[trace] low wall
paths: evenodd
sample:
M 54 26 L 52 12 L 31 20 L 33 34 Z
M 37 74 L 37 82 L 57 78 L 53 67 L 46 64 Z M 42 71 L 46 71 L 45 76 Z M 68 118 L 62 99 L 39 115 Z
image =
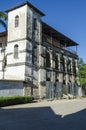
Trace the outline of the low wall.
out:
M 84 96 L 85 96 L 85 89 L 84 91 L 80 85 L 78 88 L 78 96 L 81 96 L 79 97 Z

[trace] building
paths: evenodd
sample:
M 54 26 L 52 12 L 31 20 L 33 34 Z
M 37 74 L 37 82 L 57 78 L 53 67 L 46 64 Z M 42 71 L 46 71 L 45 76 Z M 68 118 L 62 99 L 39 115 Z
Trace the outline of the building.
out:
M 56 30 L 42 21 L 42 19 L 41 19 L 44 15 L 43 13 L 28 2 L 26 2 L 22 4 L 7 10 L 8 16 L 8 31 L 6 32 L 0 33 L 0 96 L 11 96 L 16 95 L 14 96 L 20 95 L 18 96 L 27 95 L 31 95 L 35 97 L 42 98 L 58 98 L 69 94 L 74 96 L 78 95 L 78 87 L 76 83 L 77 72 L 78 68 L 77 63 L 78 60 L 77 49 L 78 44 L 66 36 Z M 74 46 L 75 48 L 76 46 L 76 51 L 72 51 L 70 48 Z

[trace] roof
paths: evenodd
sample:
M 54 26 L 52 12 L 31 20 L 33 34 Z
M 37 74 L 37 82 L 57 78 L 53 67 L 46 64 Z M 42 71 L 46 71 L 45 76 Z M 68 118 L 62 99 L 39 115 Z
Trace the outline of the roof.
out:
M 77 43 L 66 36 L 58 31 L 54 29 L 54 28 L 43 22 L 42 23 L 42 29 L 43 33 L 48 34 L 46 35 L 51 35 L 51 32 L 54 39 L 55 37 L 56 40 L 60 40 L 62 44 L 65 44 L 65 42 L 67 47 L 70 46 L 75 46 L 79 44 Z
M 7 36 L 7 32 L 6 31 L 4 32 L 0 32 L 0 37 L 2 37 Z
M 42 23 L 42 29 L 43 33 L 48 34 L 46 35 L 51 35 L 51 31 L 52 33 L 53 38 L 55 38 L 55 39 L 60 41 L 62 45 L 63 44 L 64 46 L 65 42 L 67 47 L 70 46 L 75 46 L 79 44 L 77 43 L 63 34 L 56 30 L 54 28 L 47 24 L 43 22 Z M 27 5 L 31 8 L 37 12 L 42 16 L 44 16 L 44 13 L 43 13 L 35 7 L 30 3 L 27 1 L 23 3 L 8 10 L 5 12 L 10 12 L 11 11 L 21 7 Z
M 7 10 L 6 12 L 9 12 L 16 9 L 21 7 L 27 5 L 33 9 L 41 15 L 44 16 L 46 15 L 40 11 L 40 10 L 35 7 L 30 3 L 27 1 L 23 3 L 12 8 Z

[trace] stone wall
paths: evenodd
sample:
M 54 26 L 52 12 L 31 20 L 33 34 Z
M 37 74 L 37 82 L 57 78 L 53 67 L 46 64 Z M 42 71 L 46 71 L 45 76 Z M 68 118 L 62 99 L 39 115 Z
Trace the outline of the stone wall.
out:
M 24 95 L 27 96 L 33 96 L 35 98 L 39 98 L 38 91 L 38 87 L 35 86 L 31 83 L 25 83 L 24 86 Z

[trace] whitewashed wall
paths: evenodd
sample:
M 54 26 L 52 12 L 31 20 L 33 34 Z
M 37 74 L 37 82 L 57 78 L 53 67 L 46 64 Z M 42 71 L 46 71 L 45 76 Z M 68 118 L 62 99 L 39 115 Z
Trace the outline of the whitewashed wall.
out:
M 18 39 L 25 38 L 26 36 L 26 15 L 27 11 L 26 13 L 27 7 L 27 5 L 24 6 L 20 8 L 18 8 L 14 10 L 9 12 L 8 15 L 8 41 L 12 41 Z M 15 16 L 18 15 L 19 17 L 19 27 L 15 28 Z
M 27 18 L 26 20 L 27 14 L 27 5 L 26 5 L 24 6 L 23 6 L 14 10 L 9 12 L 8 15 L 8 38 L 7 49 L 6 53 L 7 57 L 7 65 L 5 73 L 5 79 L 14 80 L 25 80 L 25 68 L 26 52 L 26 27 L 27 29 L 26 25 L 27 21 L 26 23 Z M 17 43 L 18 47 L 18 58 L 15 59 L 14 56 L 14 47 Z M 15 16 L 19 15 L 17 16 L 19 16 L 19 26 L 15 28 Z

